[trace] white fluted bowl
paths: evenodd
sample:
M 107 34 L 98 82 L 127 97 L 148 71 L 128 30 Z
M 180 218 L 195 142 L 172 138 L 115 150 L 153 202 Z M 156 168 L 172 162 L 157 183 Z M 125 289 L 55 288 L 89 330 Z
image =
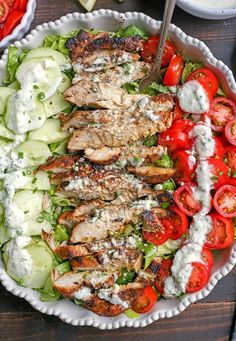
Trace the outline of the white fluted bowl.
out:
M 34 14 L 36 6 L 36 0 L 28 0 L 26 11 L 19 25 L 16 26 L 12 33 L 0 41 L 0 51 L 2 51 L 6 48 L 12 43 L 16 40 L 18 40 L 22 38 L 25 33 L 27 33 L 34 18 Z
M 126 326 L 129 327 L 143 327 L 161 318 L 169 318 L 179 314 L 191 304 L 207 296 L 213 289 L 219 280 L 230 272 L 236 263 L 236 242 L 231 247 L 221 251 L 217 255 L 209 282 L 205 288 L 196 293 L 186 295 L 182 300 L 176 299 L 163 300 L 158 301 L 154 308 L 149 312 L 136 319 L 130 319 L 123 314 L 119 316 L 111 318 L 99 316 L 83 308 L 79 307 L 69 300 L 64 299 L 60 301 L 47 303 L 39 301 L 39 294 L 35 291 L 20 286 L 7 275 L 2 261 L 0 258 L 0 279 L 7 290 L 12 293 L 23 298 L 31 304 L 34 308 L 43 313 L 57 316 L 64 321 L 75 326 L 93 326 L 102 329 L 113 329 Z M 100 10 L 85 14 L 75 13 L 64 16 L 54 22 L 50 22 L 36 27 L 30 34 L 20 41 L 15 42 L 15 46 L 22 48 L 31 48 L 38 47 L 42 42 L 45 36 L 49 34 L 64 34 L 75 29 L 82 28 L 88 29 L 92 28 L 111 31 L 116 30 L 122 26 L 126 26 L 130 24 L 135 24 L 142 27 L 152 34 L 157 33 L 160 27 L 160 22 L 153 19 L 141 13 L 133 12 L 128 12 L 124 14 L 109 10 Z M 174 41 L 177 48 L 185 55 L 193 60 L 201 60 L 210 68 L 214 71 L 219 78 L 227 95 L 236 100 L 236 84 L 232 73 L 224 63 L 214 58 L 210 51 L 204 43 L 195 38 L 188 36 L 178 27 L 171 25 L 170 30 L 170 37 Z M 0 61 L 0 82 L 4 78 L 7 59 L 7 50 Z

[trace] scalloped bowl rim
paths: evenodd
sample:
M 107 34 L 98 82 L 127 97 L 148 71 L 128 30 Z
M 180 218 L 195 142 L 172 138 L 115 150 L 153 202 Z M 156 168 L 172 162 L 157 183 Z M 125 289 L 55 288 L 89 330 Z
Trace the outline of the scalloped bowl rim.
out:
M 219 280 L 230 272 L 236 263 L 236 241 L 230 248 L 226 251 L 222 249 L 222 255 L 216 263 L 222 261 L 224 252 L 225 261 L 218 268 L 214 270 L 206 287 L 197 293 L 185 295 L 182 300 L 177 299 L 173 300 L 162 300 L 157 303 L 159 310 L 155 310 L 155 306 L 151 312 L 144 314 L 139 319 L 129 319 L 124 314 L 111 318 L 100 316 L 77 306 L 68 300 L 63 300 L 56 302 L 41 302 L 37 292 L 20 286 L 7 275 L 2 261 L 0 256 L 0 279 L 3 285 L 7 290 L 15 295 L 23 298 L 27 301 L 37 310 L 45 314 L 58 316 L 62 320 L 74 326 L 93 326 L 102 329 L 114 329 L 122 327 L 144 327 L 153 322 L 161 318 L 169 318 L 177 315 L 183 311 L 191 304 L 207 296 L 213 289 Z M 112 20 L 118 25 L 125 25 L 125 23 L 135 22 L 144 27 L 152 33 L 157 32 L 160 27 L 160 21 L 157 21 L 142 13 L 134 12 L 121 13 L 114 11 L 101 9 L 90 13 L 82 14 L 77 12 L 68 14 L 53 22 L 46 23 L 39 25 L 29 34 L 24 38 L 14 44 L 18 47 L 22 47 L 26 46 L 34 41 L 33 45 L 39 45 L 43 34 L 61 29 L 66 24 L 70 25 L 73 20 L 76 23 L 86 23 L 104 20 Z M 216 59 L 205 44 L 199 40 L 186 35 L 181 29 L 172 24 L 170 28 L 170 35 L 176 38 L 177 49 L 179 44 L 191 48 L 191 51 L 195 51 L 196 56 L 203 58 L 206 65 L 212 68 L 218 75 L 222 82 L 224 90 L 232 97 L 236 100 L 236 84 L 232 72 L 223 62 Z M 3 75 L 7 59 L 7 49 L 0 60 L 0 80 Z
M 34 18 L 34 13 L 36 6 L 36 0 L 28 0 L 26 11 L 19 25 L 16 26 L 12 33 L 0 41 L 0 50 L 5 48 L 10 42 L 20 38 L 18 35 L 20 34 L 21 36 L 22 37 L 26 32 L 29 28 L 29 26 L 33 20 Z

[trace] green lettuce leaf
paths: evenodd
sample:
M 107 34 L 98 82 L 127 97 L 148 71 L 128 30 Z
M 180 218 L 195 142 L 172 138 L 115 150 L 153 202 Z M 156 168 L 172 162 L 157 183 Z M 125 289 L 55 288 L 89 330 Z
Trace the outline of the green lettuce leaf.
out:
M 120 275 L 116 282 L 119 285 L 124 285 L 134 281 L 135 276 L 135 272 L 131 271 L 126 270 L 128 269 L 122 268 L 120 272 Z
M 72 37 L 75 37 L 79 32 L 79 30 L 75 30 L 77 31 L 70 32 L 69 34 L 63 36 L 59 35 L 50 35 L 46 36 L 43 43 L 43 47 L 48 47 L 60 52 L 66 56 L 69 54 L 69 50 L 66 46 L 65 44 L 68 39 Z
M 21 50 L 18 48 L 14 46 L 9 46 L 8 49 L 8 55 L 7 68 L 6 66 L 7 72 L 7 78 L 2 82 L 7 85 L 12 83 L 16 80 L 15 76 L 17 69 L 22 62 L 27 52 L 25 49 Z
M 142 93 L 147 94 L 151 96 L 154 96 L 160 93 L 167 93 L 171 92 L 170 89 L 170 87 L 162 85 L 163 84 L 159 84 L 155 82 L 154 82 L 152 83 L 148 86 L 148 87 L 144 89 Z
M 136 313 L 135 311 L 131 309 L 127 309 L 124 313 L 128 318 L 136 318 L 140 317 L 140 314 Z
M 124 29 L 122 29 L 118 30 L 115 34 L 116 37 L 126 37 L 138 35 L 144 39 L 148 38 L 145 32 L 142 28 L 138 27 L 133 24 L 130 25 Z
M 148 137 L 144 140 L 143 144 L 146 146 L 151 147 L 156 145 L 157 143 L 157 136 L 155 135 Z
M 170 157 L 166 154 L 163 154 L 160 159 L 156 160 L 155 163 L 156 166 L 166 168 L 172 168 L 173 166 L 173 162 Z
M 57 225 L 54 231 L 54 237 L 56 241 L 60 242 L 65 241 L 69 239 L 69 235 L 66 228 L 65 227 L 61 225 Z
M 124 84 L 120 87 L 126 90 L 129 94 L 135 94 L 139 92 L 139 86 L 137 82 L 129 82 Z
M 182 84 L 185 83 L 186 80 L 190 74 L 192 72 L 200 68 L 204 67 L 204 64 L 200 62 L 186 62 L 182 73 L 182 79 L 181 77 Z

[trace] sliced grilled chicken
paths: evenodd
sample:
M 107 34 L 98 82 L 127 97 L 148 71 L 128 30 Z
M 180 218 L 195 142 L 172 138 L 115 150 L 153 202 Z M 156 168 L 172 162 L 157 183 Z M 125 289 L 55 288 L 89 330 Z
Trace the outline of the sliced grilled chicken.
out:
M 85 272 L 70 271 L 60 276 L 53 281 L 53 287 L 59 291 L 63 296 L 70 298 L 74 298 L 77 291 L 82 287 L 86 286 L 92 289 L 110 288 L 114 286 L 115 282 L 119 275 L 119 271 L 108 272 L 106 271 L 93 271 L 89 272 L 83 271 Z
M 127 170 L 131 173 L 142 178 L 144 181 L 150 184 L 155 184 L 162 183 L 167 180 L 173 177 L 176 171 L 176 169 L 170 168 L 164 168 L 152 166 L 143 166 L 139 167 L 128 167 Z
M 145 206 L 130 206 L 132 207 L 124 206 L 112 206 L 112 205 L 96 211 L 97 215 L 84 221 L 79 223 L 73 230 L 70 239 L 71 243 L 83 243 L 90 242 L 94 240 L 98 240 L 103 239 L 107 237 L 112 236 L 116 233 L 125 229 L 124 224 L 129 222 L 138 223 L 140 214 L 145 210 Z
M 156 231 L 158 229 L 163 229 L 163 226 L 161 220 L 162 218 L 166 218 L 168 215 L 168 211 L 160 208 L 153 208 L 152 210 L 146 211 L 142 213 L 143 230 L 150 232 Z
M 120 171 L 99 170 L 85 176 L 79 175 L 79 176 L 75 173 L 65 174 L 62 182 L 59 189 L 59 193 L 63 194 L 64 196 L 71 197 L 76 197 L 82 200 L 90 200 L 94 199 L 107 200 L 111 201 L 117 198 L 122 197 L 122 201 L 124 200 L 128 201 L 137 199 L 146 195 L 152 195 L 159 194 L 161 191 L 155 191 L 149 186 L 131 174 L 127 174 Z
M 122 313 L 125 309 L 125 308 L 120 305 L 116 305 L 102 299 L 95 295 L 91 295 L 88 300 L 85 301 L 83 305 L 84 307 L 93 312 L 99 315 L 109 317 L 114 317 Z
M 77 223 L 84 220 L 94 209 L 105 206 L 105 204 L 103 201 L 95 200 L 91 200 L 83 203 L 76 207 L 77 208 L 73 211 L 64 212 L 60 215 L 58 219 L 58 223 L 66 226 L 70 228 L 71 228 Z
M 47 163 L 44 164 L 38 167 L 37 171 L 49 171 L 55 173 L 68 172 L 66 171 L 73 170 L 76 162 L 79 161 L 80 157 L 76 156 L 68 155 L 63 155 L 63 156 L 56 158 L 49 158 Z
M 126 51 L 131 52 L 136 52 L 143 49 L 143 39 L 139 36 L 125 37 L 119 38 L 121 37 L 115 37 L 110 34 L 106 32 L 102 32 L 94 35 L 81 29 L 76 37 L 70 38 L 67 40 L 66 45 L 69 48 L 72 61 L 75 62 L 80 58 L 88 56 L 100 50 L 110 50 L 117 49 Z
M 127 165 L 135 166 L 140 165 L 147 163 L 152 163 L 158 159 L 162 155 L 167 153 L 167 149 L 163 146 L 151 147 L 147 147 L 143 145 L 138 146 L 122 147 L 105 147 L 98 149 L 89 148 L 85 150 L 85 157 L 94 163 L 106 165 L 115 162 L 113 161 L 118 161 L 118 166 L 123 167 Z
M 96 253 L 106 250 L 111 249 L 119 249 L 123 248 L 128 249 L 136 249 L 136 238 L 132 236 L 125 236 L 123 237 L 106 239 L 102 240 L 96 240 L 89 243 L 84 244 L 70 245 L 62 245 L 56 248 L 54 252 L 62 259 L 70 259 L 76 257 L 95 254 Z
M 91 65 L 89 69 L 89 73 L 85 68 L 82 69 L 83 64 L 78 65 L 78 67 L 74 66 L 76 74 L 73 80 L 73 84 L 74 84 L 81 80 L 85 80 L 93 82 L 106 82 L 111 84 L 115 84 L 119 87 L 126 83 L 132 82 L 141 79 L 146 75 L 147 75 L 150 70 L 151 64 L 146 63 L 138 60 L 131 63 L 127 63 L 122 66 L 118 65 L 113 68 L 107 68 L 107 64 L 101 71 L 93 72 L 97 69 L 94 66 L 91 73 Z M 98 67 L 102 67 L 101 63 Z M 116 63 L 119 63 L 119 65 L 122 60 Z
M 70 263 L 72 267 L 72 269 L 77 270 L 111 270 L 123 268 L 127 268 L 129 270 L 139 271 L 142 267 L 143 259 L 142 253 L 138 250 L 132 249 L 107 249 L 109 250 L 104 250 L 94 255 L 86 255 L 77 257 L 71 259 Z
M 153 285 L 157 274 L 161 266 L 162 258 L 163 257 L 155 257 L 147 268 L 144 271 L 143 269 L 139 270 L 138 275 L 135 280 L 135 282 L 144 283 L 147 285 Z

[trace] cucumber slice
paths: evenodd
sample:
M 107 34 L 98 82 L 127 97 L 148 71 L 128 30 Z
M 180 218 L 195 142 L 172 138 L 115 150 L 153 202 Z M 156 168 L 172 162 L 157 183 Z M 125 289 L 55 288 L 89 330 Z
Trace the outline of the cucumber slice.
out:
M 33 218 L 23 223 L 22 226 L 24 232 L 23 234 L 24 236 L 28 236 L 41 235 L 42 231 L 43 230 L 49 233 L 52 229 L 52 227 L 50 223 L 44 220 L 41 224 L 37 220 L 37 218 Z
M 26 141 L 14 149 L 14 152 L 25 160 L 28 166 L 37 166 L 45 162 L 52 155 L 50 150 L 48 146 L 43 142 L 39 141 Z
M 62 141 L 66 139 L 70 134 L 61 130 L 60 120 L 58 119 L 47 119 L 43 126 L 39 129 L 30 132 L 28 136 L 29 141 L 30 140 L 37 140 L 42 141 L 48 144 L 61 142 Z
M 6 127 L 4 122 L 3 118 L 0 117 L 0 137 L 7 139 L 12 140 L 15 138 L 15 134 Z
M 26 61 L 32 58 L 49 57 L 53 57 L 58 64 L 61 65 L 68 63 L 68 59 L 61 53 L 53 49 L 44 47 L 40 47 L 40 48 L 33 49 L 28 52 L 24 60 L 25 61 Z
M 68 89 L 71 85 L 71 79 L 64 73 L 62 73 L 62 81 L 58 88 L 58 91 L 62 93 Z
M 1 223 L 0 224 L 0 247 L 3 247 L 1 246 L 10 240 L 10 238 L 7 233 L 7 228 L 5 227 L 3 222 Z
M 60 92 L 56 92 L 56 94 L 48 99 L 44 102 L 46 114 L 47 118 L 52 116 L 65 110 L 73 108 L 72 107 L 72 105 L 64 99 L 64 97 Z
M 23 62 L 18 68 L 16 73 L 16 77 L 20 84 L 22 88 L 30 86 L 34 88 L 41 100 L 43 100 L 53 96 L 62 81 L 62 77 L 60 67 L 58 63 L 56 62 L 54 58 L 50 57 L 43 57 L 41 58 L 33 58 L 25 60 Z
M 17 134 L 23 134 L 33 129 L 40 128 L 44 123 L 46 119 L 46 114 L 44 104 L 34 98 L 34 95 L 32 91 L 28 89 L 24 90 L 21 90 L 9 96 L 7 103 L 5 117 L 6 126 L 11 130 Z
M 41 171 L 35 174 L 34 175 L 33 169 L 26 169 L 20 170 L 13 172 L 9 173 L 9 180 L 16 190 L 17 189 L 23 189 L 36 190 L 34 189 L 41 190 L 50 190 L 50 182 L 48 177 L 48 173 L 46 172 Z
M 16 90 L 19 90 L 20 89 L 20 85 L 18 81 L 14 81 L 14 82 L 8 85 L 8 89 L 9 88 Z
M 0 87 L 0 115 L 3 115 L 5 111 L 7 100 L 9 96 L 15 92 L 15 90 L 8 87 Z
M 34 192 L 30 190 L 24 190 L 16 193 L 13 198 L 13 204 L 17 206 L 17 208 L 23 212 L 24 216 L 23 222 L 24 221 L 25 222 L 29 220 L 38 216 L 42 210 L 42 208 L 44 193 L 41 191 Z
M 96 2 L 96 0 L 79 0 L 79 1 L 84 8 L 88 11 L 91 11 L 93 8 Z

